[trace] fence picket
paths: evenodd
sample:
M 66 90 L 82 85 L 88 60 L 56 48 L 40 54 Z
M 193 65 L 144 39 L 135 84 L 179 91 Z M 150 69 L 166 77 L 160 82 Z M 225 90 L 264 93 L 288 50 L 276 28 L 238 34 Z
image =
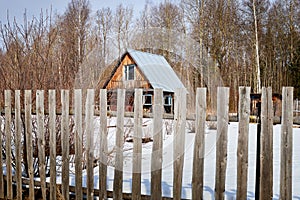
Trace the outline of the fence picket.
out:
M 107 154 L 108 150 L 107 145 L 107 90 L 105 89 L 101 89 L 100 92 L 100 157 L 99 172 L 100 176 L 99 181 L 99 192 L 100 190 L 99 198 L 102 199 L 107 199 L 107 191 L 106 193 L 107 188 L 106 184 L 107 178 Z
M 163 159 L 162 154 L 162 146 L 163 142 L 162 133 L 163 120 L 162 122 L 163 108 L 163 93 L 162 89 L 155 89 L 154 92 L 153 118 L 153 145 L 152 149 L 151 168 L 151 198 L 152 200 L 161 199 L 162 197 L 162 160 Z
M 82 90 L 78 89 L 77 88 L 74 92 L 75 116 L 75 181 L 76 179 L 75 184 L 76 192 L 75 190 L 76 200 L 80 200 L 83 199 L 82 190 L 82 163 L 83 159 L 82 154 L 82 145 L 83 141 L 82 139 L 83 135 L 82 128 Z
M 1 167 L 0 174 L 0 199 L 4 199 L 5 194 L 4 187 L 3 171 L 2 167 Z M 0 166 L 2 166 L 3 166 L 3 160 L 2 151 L 0 154 Z M 0 133 L 0 143 L 2 146 L 3 142 L 2 133 Z M 1 127 L 3 126 L 2 122 L 2 118 L 0 121 L 0 125 Z
M 248 145 L 249 127 L 250 105 L 250 87 L 239 87 L 239 107 L 238 111 L 239 121 L 238 143 L 237 152 L 237 194 L 236 198 L 239 199 L 247 199 L 247 189 L 248 167 Z
M 22 167 L 21 165 L 22 159 L 21 155 L 22 157 L 21 150 L 22 152 L 21 133 L 21 114 L 20 95 L 20 90 L 16 90 L 15 93 L 15 137 L 16 157 L 16 176 L 15 174 L 16 181 L 15 179 L 16 184 L 17 196 L 17 200 L 22 199 Z
M 141 186 L 142 156 L 142 120 L 143 114 L 142 93 L 142 89 L 135 89 L 134 102 L 134 126 L 133 147 L 133 152 L 132 179 L 132 199 L 140 200 L 141 198 Z
M 94 130 L 93 124 L 94 108 L 94 99 L 95 93 L 94 95 L 94 90 L 90 89 L 87 90 L 87 95 L 85 111 L 85 124 L 86 144 L 87 165 L 87 200 L 92 200 L 94 197 L 93 191 L 94 185 L 93 171 L 94 153 L 94 134 L 93 130 Z
M 281 155 L 280 178 L 280 199 L 285 199 L 290 200 L 293 198 L 292 193 L 292 172 L 293 144 L 293 121 L 290 119 L 293 119 L 293 88 L 291 87 L 283 87 L 282 95 L 283 99 L 282 104 L 282 115 L 281 138 Z
M 123 144 L 124 124 L 124 112 L 125 94 L 125 90 L 123 89 L 118 89 L 117 92 L 117 119 L 116 142 L 116 146 L 115 167 L 114 173 L 113 194 L 113 199 L 120 200 L 122 199 L 123 173 Z
M 227 158 L 227 145 L 228 137 L 227 139 L 228 131 L 228 124 L 229 96 L 229 88 L 222 87 L 218 87 L 217 94 L 217 133 L 216 156 L 216 164 L 215 187 L 215 199 L 217 200 L 221 200 L 225 198 L 225 180 L 226 176 Z
M 173 155 L 174 162 L 173 169 L 174 167 L 173 182 L 173 198 L 179 200 L 181 199 L 181 194 L 182 182 L 183 172 L 184 156 L 185 138 L 186 116 L 186 90 L 183 88 L 176 90 L 175 95 L 174 116 L 175 125 L 173 146 L 173 150 L 174 154 Z
M 7 176 L 7 199 L 12 199 L 13 197 L 12 178 L 12 170 L 11 165 L 12 161 L 11 148 L 12 135 L 11 128 L 11 91 L 9 90 L 5 90 L 5 131 L 6 139 L 5 137 L 6 145 L 6 152 L 8 152 L 6 155 Z
M 206 88 L 197 88 L 196 99 L 196 110 L 195 131 L 194 153 L 193 158 L 193 165 L 192 186 L 192 198 L 195 199 L 203 199 L 204 174 L 204 166 L 205 144 L 205 132 L 206 110 Z
M 273 195 L 273 115 L 272 88 L 270 87 L 267 88 L 263 87 L 262 89 L 262 93 L 261 116 L 261 153 L 260 160 L 261 158 L 260 173 L 260 190 L 259 199 L 272 199 Z
M 56 119 L 56 94 L 55 90 L 49 90 L 49 98 L 48 96 L 49 102 L 49 122 L 50 146 L 50 200 L 56 200 L 56 131 L 55 127 Z
M 42 90 L 38 90 L 36 93 L 36 102 L 37 122 L 37 126 L 38 144 L 38 148 L 39 168 L 39 172 L 41 183 L 42 198 L 45 199 L 46 199 L 46 174 L 45 170 L 46 166 L 45 165 L 45 143 L 44 124 L 44 91 Z
M 62 195 L 65 200 L 69 200 L 69 159 L 70 161 L 69 154 L 69 140 L 70 142 L 69 135 L 70 137 L 69 128 L 69 90 L 62 90 L 61 93 L 62 114 L 61 125 L 61 139 L 62 159 Z
M 34 187 L 34 178 L 33 159 L 33 154 L 32 135 L 32 115 L 31 117 L 32 111 L 32 91 L 30 90 L 25 90 L 25 130 L 26 146 L 27 166 L 28 169 L 27 169 L 29 180 L 29 199 L 35 200 Z

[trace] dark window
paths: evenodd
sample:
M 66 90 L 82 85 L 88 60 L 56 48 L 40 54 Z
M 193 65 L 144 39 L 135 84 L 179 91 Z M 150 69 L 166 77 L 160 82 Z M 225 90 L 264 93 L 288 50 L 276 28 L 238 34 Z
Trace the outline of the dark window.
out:
M 143 97 L 143 104 L 146 105 L 152 105 L 152 95 L 150 94 L 145 94 Z
M 165 95 L 164 101 L 164 105 L 169 106 L 173 105 L 172 104 L 172 96 L 170 95 L 166 96 Z
M 129 65 L 125 65 L 124 67 L 124 70 L 125 80 L 134 80 L 135 76 L 135 65 L 133 64 Z
M 172 113 L 172 96 L 171 95 L 167 95 L 165 96 L 164 97 L 164 108 L 166 113 Z

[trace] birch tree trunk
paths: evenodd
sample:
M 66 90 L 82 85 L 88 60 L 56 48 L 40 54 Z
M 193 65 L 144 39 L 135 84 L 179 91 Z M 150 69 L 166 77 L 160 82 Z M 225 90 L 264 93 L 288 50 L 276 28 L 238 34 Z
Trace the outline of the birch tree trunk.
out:
M 252 4 L 253 8 L 253 12 L 255 33 L 255 46 L 256 62 L 256 88 L 255 88 L 257 93 L 261 93 L 261 86 L 260 69 L 260 65 L 259 50 L 258 33 L 257 21 L 256 8 L 256 0 L 253 0 Z

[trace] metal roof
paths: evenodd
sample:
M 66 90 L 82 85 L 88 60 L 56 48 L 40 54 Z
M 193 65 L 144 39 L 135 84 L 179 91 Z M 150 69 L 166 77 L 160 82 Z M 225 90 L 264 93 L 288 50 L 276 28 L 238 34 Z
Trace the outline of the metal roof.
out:
M 164 89 L 162 90 L 164 91 L 171 92 L 175 92 L 175 89 L 181 88 L 185 88 L 185 87 L 176 74 L 172 68 L 163 56 L 144 52 L 143 52 L 130 49 L 127 51 L 144 75 L 146 77 L 153 88 L 153 89 L 158 88 Z

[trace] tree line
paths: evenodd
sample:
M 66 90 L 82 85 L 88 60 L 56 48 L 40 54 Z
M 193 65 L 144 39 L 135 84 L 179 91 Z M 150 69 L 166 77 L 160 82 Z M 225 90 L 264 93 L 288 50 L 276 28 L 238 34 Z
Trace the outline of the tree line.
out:
M 53 13 L 50 9 L 43 13 L 30 19 L 24 13 L 24 22 L 8 21 L 0 23 L 0 73 L 2 80 L 0 84 L 1 93 L 6 89 L 29 89 L 33 90 L 42 89 L 68 89 L 77 88 L 100 87 L 103 80 L 108 77 L 110 66 L 114 65 L 127 48 L 132 48 L 164 55 L 192 93 L 198 87 L 208 87 L 212 91 L 212 87 L 222 85 L 231 87 L 231 108 L 237 108 L 238 85 L 251 86 L 253 93 L 259 93 L 262 86 L 271 86 L 274 93 L 281 93 L 282 86 L 295 86 L 295 97 L 300 98 L 300 0 L 218 0 L 214 1 L 204 0 L 184 0 L 178 1 L 164 0 L 159 3 L 146 2 L 142 11 L 135 15 L 133 7 L 120 4 L 116 8 L 104 7 L 100 8 L 94 13 L 88 0 L 71 0 L 64 14 Z

